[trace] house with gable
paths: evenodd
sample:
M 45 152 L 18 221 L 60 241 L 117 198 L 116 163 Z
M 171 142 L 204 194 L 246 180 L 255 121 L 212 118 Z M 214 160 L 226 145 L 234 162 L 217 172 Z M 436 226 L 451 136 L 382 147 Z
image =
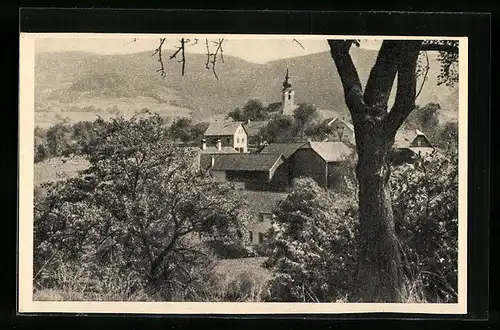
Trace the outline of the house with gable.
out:
M 332 136 L 332 139 L 338 141 L 348 142 L 355 145 L 355 139 L 354 126 L 347 121 L 345 117 L 338 117 L 334 118 L 327 122 L 327 125 L 333 127 L 334 136 Z
M 335 141 L 333 142 L 307 142 L 270 144 L 260 152 L 267 153 L 281 153 L 286 161 L 284 166 L 288 172 L 288 184 L 290 185 L 295 178 L 302 177 L 310 177 L 316 181 L 323 187 L 327 188 L 333 188 L 339 181 L 340 177 L 344 175 L 344 171 L 348 168 L 346 162 L 350 156 L 354 153 L 354 150 L 342 142 Z
M 248 153 L 248 135 L 244 127 L 241 122 L 223 121 L 221 122 L 212 122 L 204 133 L 204 137 L 207 147 L 231 147 L 241 153 Z
M 393 148 L 390 153 L 389 158 L 392 164 L 396 165 L 404 163 L 410 163 L 414 161 L 418 156 L 425 156 L 429 155 L 436 150 L 424 132 L 416 129 L 413 138 L 409 137 L 407 133 L 401 130 L 397 132 L 394 143 Z

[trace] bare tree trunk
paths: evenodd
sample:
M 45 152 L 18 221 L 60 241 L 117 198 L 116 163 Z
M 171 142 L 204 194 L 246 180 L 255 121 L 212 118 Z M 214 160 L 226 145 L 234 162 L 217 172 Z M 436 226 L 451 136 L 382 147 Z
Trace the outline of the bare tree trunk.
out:
M 390 168 L 386 160 L 387 151 L 391 144 L 380 139 L 366 139 L 362 149 L 358 151 L 358 162 L 356 173 L 359 185 L 359 210 L 360 232 L 360 243 L 357 296 L 364 302 L 399 302 L 403 285 L 402 272 L 399 245 L 395 234 L 394 223 L 394 218 L 391 200 L 389 182 Z

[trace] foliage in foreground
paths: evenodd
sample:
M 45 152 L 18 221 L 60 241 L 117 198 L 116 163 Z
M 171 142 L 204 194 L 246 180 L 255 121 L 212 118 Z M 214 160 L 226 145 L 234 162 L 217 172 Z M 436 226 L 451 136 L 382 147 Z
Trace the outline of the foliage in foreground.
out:
M 395 224 L 401 247 L 406 276 L 411 283 L 420 283 L 422 293 L 427 301 L 434 302 L 457 302 L 458 268 L 458 153 L 451 148 L 445 155 L 436 153 L 426 157 L 418 157 L 416 163 L 403 165 L 396 168 L 391 177 L 394 215 L 397 220 Z
M 307 178 L 300 178 L 295 181 L 294 190 L 280 207 L 276 222 L 270 232 L 271 240 L 269 246 L 270 257 L 267 264 L 275 270 L 275 276 L 270 286 L 270 293 L 267 299 L 273 301 L 302 301 L 306 302 L 327 301 L 334 301 L 342 298 L 349 293 L 353 285 L 356 264 L 357 248 L 355 241 L 357 227 L 356 214 L 357 209 L 354 198 L 345 195 L 334 194 L 321 188 L 314 180 Z
M 357 203 L 351 192 L 327 192 L 310 179 L 296 179 L 294 190 L 280 207 L 276 221 L 269 234 L 270 239 L 267 252 L 269 256 L 267 264 L 275 273 L 270 285 L 270 291 L 266 299 L 272 301 L 318 301 L 327 302 L 355 300 L 354 292 L 359 256 L 359 247 L 357 235 Z M 427 157 L 419 157 L 417 162 L 394 167 L 391 182 L 397 236 L 403 256 L 403 265 L 406 281 L 404 292 L 400 292 L 402 302 L 457 302 L 458 266 L 458 158 L 456 152 L 447 151 L 444 155 L 436 153 Z
M 190 149 L 173 147 L 166 137 L 167 133 L 160 117 L 155 115 L 126 120 L 120 117 L 108 122 L 100 121 L 102 129 L 96 132 L 96 136 L 87 147 L 87 156 L 91 167 L 78 177 L 46 186 L 47 196 L 37 198 L 35 205 L 35 246 L 34 253 L 35 285 L 46 288 L 55 288 L 62 283 L 58 276 L 66 266 L 66 273 L 83 274 L 75 278 L 90 292 L 107 291 L 100 285 L 111 282 L 105 279 L 110 276 L 117 284 L 124 285 L 119 289 L 132 294 L 141 290 L 151 290 L 165 299 L 174 300 L 189 297 L 195 288 L 203 286 L 202 278 L 209 269 L 212 259 L 212 252 L 205 243 L 212 240 L 230 244 L 238 244 L 237 232 L 244 224 L 245 220 L 238 207 L 240 203 L 233 191 L 223 183 L 215 181 L 198 170 L 196 154 Z

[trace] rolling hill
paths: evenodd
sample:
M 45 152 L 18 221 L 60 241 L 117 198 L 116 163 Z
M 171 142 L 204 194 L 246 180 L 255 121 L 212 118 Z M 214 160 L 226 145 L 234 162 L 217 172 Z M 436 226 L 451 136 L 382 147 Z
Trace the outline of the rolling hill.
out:
M 186 116 L 207 120 L 216 115 L 225 114 L 252 98 L 261 99 L 265 104 L 279 101 L 281 85 L 286 68 L 290 68 L 290 75 L 296 94 L 296 101 L 312 103 L 323 109 L 339 113 L 346 111 L 339 76 L 328 52 L 319 53 L 260 64 L 252 63 L 236 57 L 225 56 L 223 63 L 219 62 L 217 69 L 219 80 L 215 78 L 210 70 L 205 69 L 206 55 L 187 53 L 186 75 L 182 76 L 179 62 L 166 58 L 164 62 L 167 75 L 163 78 L 155 71 L 160 67 L 157 59 L 148 52 L 120 55 L 104 55 L 80 52 L 60 52 L 56 53 L 37 53 L 35 60 L 35 104 L 37 124 L 45 125 L 62 120 L 90 120 L 97 114 L 106 117 L 120 112 L 126 115 L 146 107 L 165 117 Z M 458 106 L 458 93 L 456 88 L 436 85 L 436 77 L 440 69 L 435 56 L 429 55 L 431 66 L 429 77 L 416 103 L 423 105 L 430 102 L 438 102 L 444 110 L 443 118 L 450 119 L 456 118 Z M 376 51 L 354 48 L 351 53 L 356 64 L 362 81 L 366 80 L 377 55 Z

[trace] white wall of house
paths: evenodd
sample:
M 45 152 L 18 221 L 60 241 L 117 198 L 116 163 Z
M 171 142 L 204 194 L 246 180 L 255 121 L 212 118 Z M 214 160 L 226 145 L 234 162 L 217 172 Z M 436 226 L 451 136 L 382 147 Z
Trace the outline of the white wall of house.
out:
M 354 131 L 349 128 L 342 120 L 337 119 L 332 123 L 331 124 L 335 131 L 336 137 L 340 140 L 338 141 L 353 142 L 355 141 Z
M 233 147 L 237 150 L 239 150 L 243 149 L 244 153 L 248 152 L 248 137 L 246 132 L 242 126 L 241 124 L 236 131 L 234 135 L 233 143 Z

